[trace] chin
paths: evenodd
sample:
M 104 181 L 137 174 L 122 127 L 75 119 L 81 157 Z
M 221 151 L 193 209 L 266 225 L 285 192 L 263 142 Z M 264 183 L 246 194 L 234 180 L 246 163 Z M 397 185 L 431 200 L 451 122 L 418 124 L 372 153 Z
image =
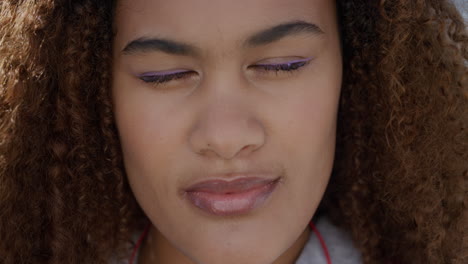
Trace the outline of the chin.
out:
M 260 250 L 263 246 L 259 245 L 256 250 L 248 249 L 232 249 L 228 252 L 222 251 L 224 250 L 215 249 L 209 254 L 203 254 L 203 255 L 195 253 L 191 258 L 194 263 L 201 264 L 271 264 L 279 257 L 272 253 Z
M 186 255 L 195 263 L 200 264 L 273 264 L 295 241 L 295 237 L 291 234 L 271 232 L 267 235 L 257 233 L 254 235 L 241 232 L 234 237 L 227 235 L 223 236 L 227 239 L 215 241 L 209 238 L 198 240 L 196 247 L 189 247 L 189 250 L 185 251 Z

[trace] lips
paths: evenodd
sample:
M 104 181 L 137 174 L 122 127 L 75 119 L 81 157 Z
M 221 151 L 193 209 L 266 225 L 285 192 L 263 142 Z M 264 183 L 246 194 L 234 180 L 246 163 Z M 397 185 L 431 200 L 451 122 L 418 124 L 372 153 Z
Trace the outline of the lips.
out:
M 230 216 L 247 214 L 248 213 L 264 204 L 275 189 L 280 177 L 274 179 L 258 177 L 244 177 L 232 181 L 228 181 L 216 179 L 197 183 L 186 189 L 185 194 L 190 204 L 203 211 L 209 214 L 219 216 Z
M 249 177 L 247 178 L 241 178 L 233 181 L 215 180 L 211 180 L 198 183 L 191 186 L 187 189 L 187 192 L 201 192 L 222 194 L 237 193 L 244 192 L 250 189 L 256 188 L 262 186 L 263 186 L 276 180 L 277 179 L 268 179 L 257 177 Z

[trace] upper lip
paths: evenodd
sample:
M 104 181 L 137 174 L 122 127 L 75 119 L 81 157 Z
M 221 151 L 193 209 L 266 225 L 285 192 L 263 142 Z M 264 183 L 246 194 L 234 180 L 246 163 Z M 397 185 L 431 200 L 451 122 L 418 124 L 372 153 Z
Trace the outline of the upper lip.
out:
M 244 174 L 242 175 L 237 175 L 234 180 L 226 181 L 228 180 L 218 178 L 207 180 L 200 182 L 194 184 L 185 189 L 186 192 L 203 192 L 223 194 L 226 193 L 233 193 L 244 192 L 248 190 L 262 186 L 277 181 L 280 177 L 272 177 L 272 175 L 266 176 L 248 176 L 248 174 Z

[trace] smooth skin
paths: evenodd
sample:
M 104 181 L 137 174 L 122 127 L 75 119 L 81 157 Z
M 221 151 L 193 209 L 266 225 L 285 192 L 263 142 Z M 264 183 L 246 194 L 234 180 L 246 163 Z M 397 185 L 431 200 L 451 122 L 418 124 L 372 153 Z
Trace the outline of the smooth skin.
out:
M 141 248 L 139 264 L 240 264 L 290 264 L 295 262 L 311 233 L 308 224 L 318 207 L 328 183 L 334 160 L 337 113 L 342 77 L 342 67 L 335 1 L 321 0 L 184 0 L 122 0 L 118 2 L 114 24 L 116 31 L 114 40 L 112 93 L 117 127 L 122 146 L 125 168 L 133 193 L 152 224 L 148 238 Z M 246 214 L 228 217 L 210 215 L 195 207 L 184 198 L 183 189 L 194 183 L 220 174 L 229 179 L 230 172 L 261 172 L 282 178 L 279 185 L 262 206 Z M 266 64 L 281 64 L 310 58 L 309 62 L 291 71 L 265 70 L 255 66 Z M 162 75 L 182 71 L 179 77 L 166 82 L 151 83 Z

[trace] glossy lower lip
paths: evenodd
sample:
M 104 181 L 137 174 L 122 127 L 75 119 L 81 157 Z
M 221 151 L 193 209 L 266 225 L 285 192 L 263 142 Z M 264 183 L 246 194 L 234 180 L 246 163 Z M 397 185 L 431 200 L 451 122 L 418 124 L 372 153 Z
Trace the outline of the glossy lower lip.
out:
M 228 193 L 222 193 L 199 191 L 187 191 L 186 194 L 187 200 L 194 206 L 209 214 L 219 216 L 233 216 L 246 214 L 263 205 L 275 189 L 278 184 L 278 179 L 244 191 Z

